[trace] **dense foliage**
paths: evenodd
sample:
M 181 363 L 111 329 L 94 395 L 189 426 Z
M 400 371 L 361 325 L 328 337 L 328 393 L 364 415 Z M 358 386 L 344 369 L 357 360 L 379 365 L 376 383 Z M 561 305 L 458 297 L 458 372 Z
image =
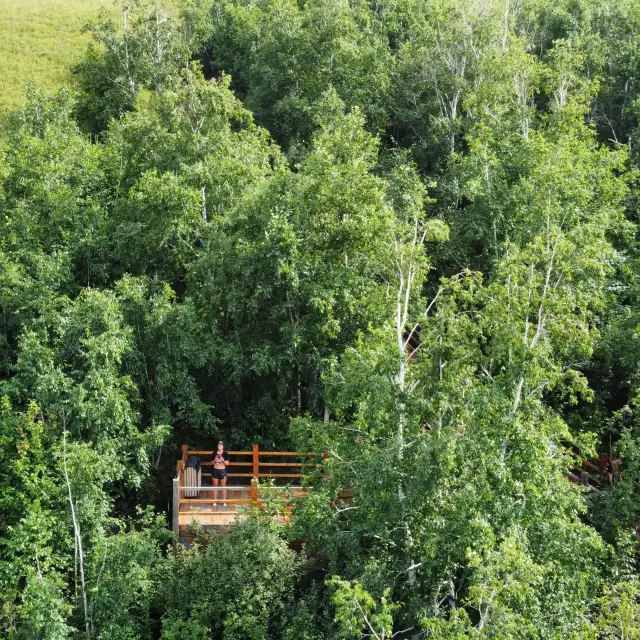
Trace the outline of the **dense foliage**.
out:
M 126 3 L 119 23 L 105 13 L 88 26 L 94 41 L 76 70 L 74 86 L 52 95 L 31 88 L 24 105 L 2 120 L 0 136 L 0 636 L 20 640 L 187 638 L 314 640 L 341 638 L 640 639 L 640 311 L 640 252 L 637 238 L 640 105 L 640 5 L 634 0 L 312 0 L 183 0 L 179 15 L 138 0 Z M 209 448 L 221 436 L 231 448 L 251 445 L 328 452 L 322 466 L 305 479 L 313 488 L 285 527 L 257 513 L 224 536 L 198 531 L 192 548 L 173 552 L 166 522 L 169 487 L 180 444 Z M 624 458 L 623 477 L 588 493 L 565 478 L 578 448 L 588 457 L 600 452 Z

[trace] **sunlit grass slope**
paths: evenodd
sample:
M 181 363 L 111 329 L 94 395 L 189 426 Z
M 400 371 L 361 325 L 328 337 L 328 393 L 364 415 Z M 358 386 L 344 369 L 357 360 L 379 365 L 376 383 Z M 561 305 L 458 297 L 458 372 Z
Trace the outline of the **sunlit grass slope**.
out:
M 70 70 L 84 50 L 89 36 L 82 33 L 82 27 L 97 14 L 101 6 L 116 14 L 117 10 L 112 0 L 0 0 L 0 110 L 17 106 L 22 102 L 25 84 L 31 79 L 50 89 L 57 89 L 68 79 Z

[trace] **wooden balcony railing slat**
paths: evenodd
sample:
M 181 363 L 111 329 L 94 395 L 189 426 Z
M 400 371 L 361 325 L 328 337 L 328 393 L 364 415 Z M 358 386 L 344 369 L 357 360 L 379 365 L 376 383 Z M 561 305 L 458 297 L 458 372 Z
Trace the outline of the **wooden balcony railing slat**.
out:
M 212 450 L 207 451 L 203 450 L 193 450 L 188 452 L 193 455 L 213 455 L 215 452 Z M 226 451 L 230 455 L 248 455 L 248 456 L 252 455 L 252 451 Z
M 259 456 L 292 456 L 296 457 L 303 456 L 316 456 L 320 454 L 312 452 L 306 452 L 302 453 L 298 452 L 291 452 L 269 451 L 259 451 Z
M 206 499 L 196 498 L 192 499 L 189 498 L 181 500 L 181 505 L 196 504 L 196 503 L 215 504 L 221 504 L 225 503 L 232 504 L 246 504 L 251 503 L 251 499 L 247 498 L 241 499 Z
M 265 467 L 297 467 L 306 466 L 305 463 L 300 462 L 298 463 L 282 463 L 264 462 L 260 462 L 258 466 Z
M 275 473 L 271 474 L 266 473 L 262 473 L 257 477 L 264 478 L 303 478 L 302 474 L 285 474 Z

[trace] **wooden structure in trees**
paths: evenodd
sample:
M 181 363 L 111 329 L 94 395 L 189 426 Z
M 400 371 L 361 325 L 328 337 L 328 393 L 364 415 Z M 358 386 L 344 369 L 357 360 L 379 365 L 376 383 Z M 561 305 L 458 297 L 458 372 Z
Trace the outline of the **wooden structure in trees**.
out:
M 582 459 L 579 464 L 574 464 L 570 471 L 565 474 L 568 480 L 575 484 L 581 484 L 584 486 L 596 491 L 607 481 L 606 471 L 587 459 Z
M 600 453 L 597 459 L 588 459 L 583 457 L 579 449 L 575 446 L 567 443 L 566 445 L 578 459 L 569 472 L 565 474 L 568 480 L 575 484 L 580 484 L 594 491 L 598 491 L 602 488 L 615 483 L 624 478 L 624 473 L 621 471 L 622 465 L 620 460 L 611 460 L 607 453 Z M 609 479 L 609 461 L 612 461 L 615 471 Z M 640 489 L 640 483 L 636 482 L 636 487 Z
M 214 487 L 203 482 L 210 482 L 214 451 L 191 450 L 183 444 L 181 457 L 177 464 L 177 472 L 173 482 L 172 528 L 178 540 L 185 542 L 191 539 L 188 530 L 191 524 L 198 522 L 205 528 L 213 529 L 228 527 L 247 516 L 250 508 L 262 508 L 266 501 L 279 503 L 280 508 L 275 517 L 284 522 L 288 520 L 294 502 L 308 494 L 299 485 L 303 469 L 317 464 L 318 454 L 277 451 L 262 451 L 255 444 L 250 451 L 229 451 L 228 482 L 227 487 Z M 602 454 L 598 460 L 589 460 L 581 456 L 579 450 L 568 442 L 564 445 L 572 449 L 578 460 L 565 475 L 568 481 L 596 491 L 609 483 L 606 467 L 609 456 Z M 197 456 L 202 459 L 200 471 L 186 466 L 190 456 Z M 340 499 L 350 501 L 352 496 L 347 492 L 342 492 Z M 285 485 L 275 483 L 285 480 Z
M 306 492 L 299 485 L 303 468 L 313 465 L 314 453 L 299 454 L 295 452 L 263 451 L 255 444 L 250 451 L 229 451 L 228 482 L 227 487 L 215 487 L 202 483 L 212 476 L 214 451 L 191 450 L 183 444 L 181 457 L 177 464 L 176 476 L 173 480 L 172 529 L 180 541 L 188 539 L 188 527 L 197 521 L 206 528 L 228 527 L 246 516 L 251 507 L 261 508 L 266 500 L 275 501 L 283 506 L 277 516 L 285 522 L 296 499 L 305 496 Z M 186 466 L 190 456 L 197 456 L 202 460 L 199 472 Z M 276 484 L 282 480 L 288 483 L 284 486 Z

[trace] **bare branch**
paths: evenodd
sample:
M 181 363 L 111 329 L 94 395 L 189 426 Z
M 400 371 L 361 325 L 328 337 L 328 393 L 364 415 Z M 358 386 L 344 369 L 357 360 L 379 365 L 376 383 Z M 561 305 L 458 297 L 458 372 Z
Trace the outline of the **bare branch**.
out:
M 415 628 L 413 627 L 409 627 L 409 628 L 395 632 L 391 637 L 391 639 L 395 638 L 397 635 L 411 631 Z

